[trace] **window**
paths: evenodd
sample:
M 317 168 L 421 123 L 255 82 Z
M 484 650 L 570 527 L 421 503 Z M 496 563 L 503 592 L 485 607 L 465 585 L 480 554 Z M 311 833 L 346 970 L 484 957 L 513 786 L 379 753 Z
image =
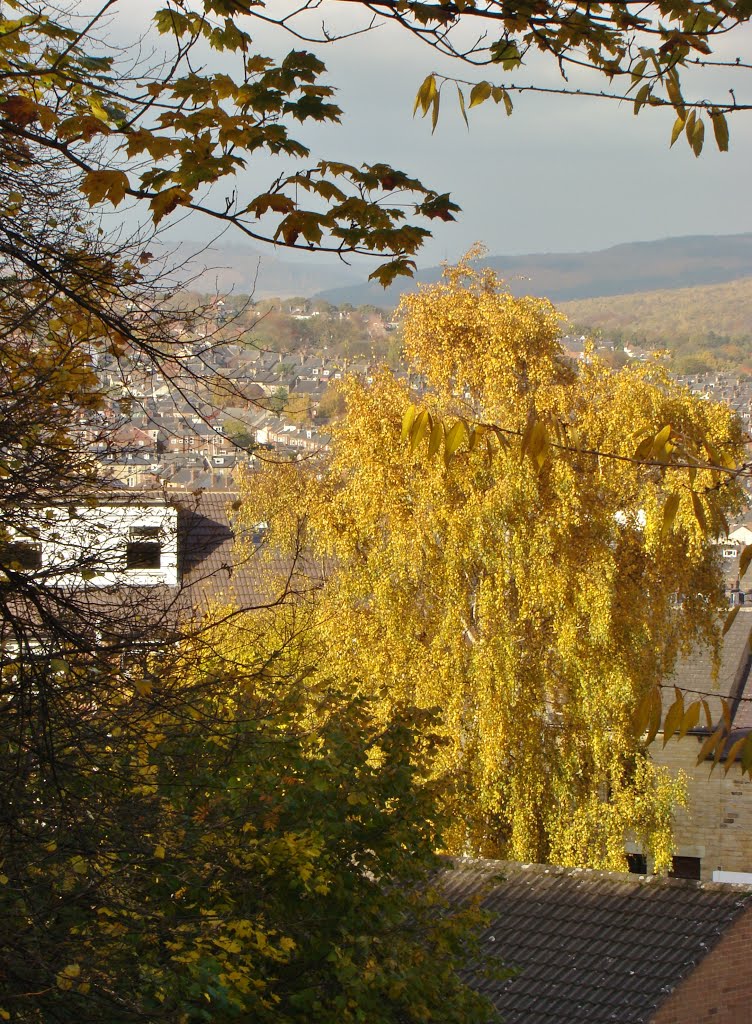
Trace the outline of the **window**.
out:
M 41 545 L 30 541 L 20 541 L 16 540 L 3 544 L 0 556 L 4 564 L 15 569 L 28 570 L 33 570 L 41 568 L 42 560 Z
M 628 869 L 630 873 L 645 875 L 647 874 L 647 857 L 643 854 L 633 853 L 627 855 Z
M 697 857 L 677 856 L 672 857 L 672 869 L 669 873 L 669 877 L 690 879 L 697 880 L 701 880 L 701 859 Z
M 131 570 L 159 569 L 161 565 L 161 543 L 159 539 L 160 532 L 159 527 L 130 527 L 129 532 L 129 538 L 126 554 L 126 569 Z

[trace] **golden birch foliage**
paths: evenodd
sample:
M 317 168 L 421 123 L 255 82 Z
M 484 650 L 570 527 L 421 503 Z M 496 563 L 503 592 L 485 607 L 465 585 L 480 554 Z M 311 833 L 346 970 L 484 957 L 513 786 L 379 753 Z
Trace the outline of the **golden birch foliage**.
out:
M 732 479 L 703 468 L 689 470 L 656 457 L 648 467 L 631 458 L 641 437 L 655 435 L 667 423 L 688 452 L 711 450 L 731 460 L 740 457 L 741 430 L 726 408 L 698 401 L 655 368 L 609 370 L 594 358 L 576 370 L 561 356 L 559 315 L 547 301 L 509 296 L 490 272 L 475 273 L 466 262 L 446 273 L 444 281 L 403 299 L 405 349 L 410 366 L 428 385 L 421 406 L 431 412 L 434 425 L 417 444 L 400 441 L 400 423 L 415 394 L 385 370 L 368 386 L 354 379 L 345 383 L 348 417 L 336 428 L 327 470 L 274 466 L 247 484 L 243 515 L 270 523 L 269 550 L 299 545 L 331 561 L 330 577 L 309 605 L 311 641 L 326 650 L 326 670 L 377 695 L 385 719 L 402 699 L 440 708 L 448 744 L 438 749 L 433 772 L 443 780 L 453 822 L 446 842 L 456 852 L 620 867 L 627 832 L 643 838 L 662 866 L 670 859 L 670 807 L 682 794 L 646 758 L 633 721 L 635 706 L 670 670 L 678 653 L 698 637 L 714 640 L 722 591 L 718 564 L 707 540 L 740 505 L 740 491 Z M 425 448 L 437 422 L 442 431 L 458 418 L 500 428 L 477 430 L 473 450 L 466 438 L 448 465 Z M 533 422 L 558 423 L 558 442 L 545 440 L 543 459 L 522 454 Z M 671 529 L 665 529 L 664 505 L 672 492 L 680 496 Z

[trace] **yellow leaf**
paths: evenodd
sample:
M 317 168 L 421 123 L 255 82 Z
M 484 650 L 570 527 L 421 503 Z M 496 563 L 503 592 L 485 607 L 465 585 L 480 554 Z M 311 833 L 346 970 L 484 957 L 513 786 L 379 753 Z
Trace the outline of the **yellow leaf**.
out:
M 699 721 L 700 711 L 700 701 L 698 700 L 692 702 L 686 710 L 679 730 L 679 738 L 684 737 L 688 732 L 696 727 Z
M 691 494 L 694 513 L 703 534 L 707 534 L 707 523 L 704 508 L 700 497 L 694 490 Z
M 733 743 L 731 747 L 726 751 L 725 759 L 724 774 L 727 775 L 729 771 L 733 766 L 736 760 L 747 740 L 747 735 L 744 735 Z
M 666 425 L 656 434 L 651 447 L 652 448 L 651 453 L 653 456 L 657 456 L 663 452 L 668 441 L 671 435 L 671 425 Z
M 444 435 L 444 425 L 440 420 L 436 420 L 433 426 L 430 437 L 429 444 L 428 455 L 429 459 L 433 458 L 438 450 Z
M 671 139 L 670 146 L 672 147 L 683 132 L 685 125 L 685 121 L 683 117 L 679 116 L 675 120 L 671 135 Z
M 159 223 L 163 218 L 175 210 L 178 206 L 186 204 L 190 199 L 189 193 L 184 189 L 173 187 L 158 193 L 150 202 L 150 207 L 152 211 L 152 218 L 155 225 Z
M 106 200 L 114 206 L 118 206 L 125 196 L 130 186 L 127 175 L 123 171 L 113 170 L 99 170 L 87 172 L 81 184 L 80 190 L 87 198 L 90 207 Z
M 699 765 L 710 756 L 720 742 L 722 748 L 725 736 L 723 727 L 719 726 L 703 743 L 697 756 L 697 765 Z
M 674 492 L 669 495 L 664 506 L 663 522 L 661 531 L 661 535 L 664 539 L 671 532 L 680 502 L 680 495 Z
M 410 448 L 413 452 L 422 440 L 429 425 L 430 417 L 426 410 L 422 410 L 417 416 L 414 422 L 411 432 Z
M 729 631 L 739 612 L 739 605 L 733 608 L 725 618 L 722 633 L 724 636 Z
M 162 845 L 157 845 L 154 850 L 154 855 L 157 859 L 164 860 L 166 853 L 166 848 Z
M 492 94 L 492 87 L 490 83 L 486 81 L 482 81 L 473 86 L 470 95 L 470 108 L 485 102 Z
M 663 746 L 665 747 L 668 741 L 680 727 L 684 714 L 684 706 L 683 697 L 680 693 L 667 712 L 664 724 L 664 729 Z
M 411 404 L 406 410 L 403 416 L 401 431 L 401 441 L 405 442 L 410 435 L 417 411 L 415 405 Z
M 710 113 L 712 125 L 717 146 L 720 151 L 724 152 L 728 151 L 729 145 L 729 130 L 726 118 L 722 112 L 717 110 L 711 110 Z
M 64 991 L 72 990 L 73 986 L 73 982 L 80 976 L 81 969 L 79 964 L 70 964 L 63 968 L 56 976 L 56 983 L 57 987 Z
M 445 443 L 445 450 L 447 457 L 451 457 L 457 450 L 465 438 L 467 433 L 465 423 L 461 420 L 459 420 L 447 431 Z
M 743 578 L 752 560 L 752 544 L 745 546 L 740 555 L 739 562 L 739 575 L 740 579 Z

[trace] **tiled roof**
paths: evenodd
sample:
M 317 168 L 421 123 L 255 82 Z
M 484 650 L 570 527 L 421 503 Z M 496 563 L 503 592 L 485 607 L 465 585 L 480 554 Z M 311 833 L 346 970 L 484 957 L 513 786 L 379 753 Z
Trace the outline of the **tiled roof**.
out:
M 297 592 L 303 586 L 307 591 L 314 587 L 321 573 L 302 554 L 295 562 L 269 551 L 263 544 L 263 534 L 255 532 L 253 528 L 238 528 L 234 509 L 238 504 L 236 492 L 207 492 L 196 495 L 188 495 L 173 499 L 179 510 L 179 569 L 181 584 L 178 603 L 181 619 L 202 614 L 212 600 L 224 601 L 240 610 L 256 608 L 279 599 L 286 590 Z
M 708 953 L 737 918 L 752 905 L 752 891 L 733 886 L 647 876 L 479 860 L 459 860 L 446 873 L 444 882 L 450 901 L 456 904 L 478 897 L 492 919 L 481 940 L 482 960 L 519 969 L 511 979 L 497 981 L 479 980 L 478 965 L 468 973 L 473 984 L 492 999 L 505 1024 L 642 1024 Z

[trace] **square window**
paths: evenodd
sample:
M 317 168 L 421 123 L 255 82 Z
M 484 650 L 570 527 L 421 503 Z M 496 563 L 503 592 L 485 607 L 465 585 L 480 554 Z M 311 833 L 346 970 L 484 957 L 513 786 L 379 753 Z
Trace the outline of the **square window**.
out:
M 669 877 L 690 879 L 697 880 L 701 880 L 701 859 L 696 857 L 678 856 L 672 857 L 672 869 L 669 873 Z
M 630 873 L 645 875 L 647 874 L 647 859 L 645 854 L 632 853 L 627 855 L 628 869 Z
M 157 541 L 149 541 L 133 540 L 128 542 L 126 553 L 126 569 L 131 570 L 156 569 L 161 568 L 161 544 Z

